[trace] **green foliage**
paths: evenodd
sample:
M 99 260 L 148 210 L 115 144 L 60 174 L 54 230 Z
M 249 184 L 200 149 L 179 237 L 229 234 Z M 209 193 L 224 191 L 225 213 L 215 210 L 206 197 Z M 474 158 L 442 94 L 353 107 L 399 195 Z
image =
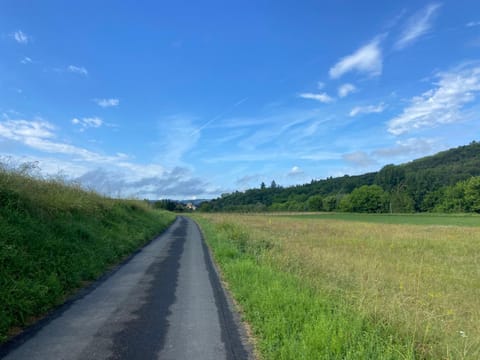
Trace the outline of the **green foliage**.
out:
M 389 191 L 404 184 L 406 177 L 405 168 L 400 166 L 396 166 L 392 164 L 384 166 L 376 175 L 375 178 L 375 184 L 381 186 L 385 191 Z
M 438 199 L 434 208 L 434 211 L 450 212 L 475 212 L 480 213 L 480 177 L 473 177 L 467 180 L 459 182 L 453 186 L 444 188 L 439 192 L 435 193 L 443 195 Z
M 339 197 L 335 196 L 329 195 L 324 198 L 323 205 L 325 211 L 333 211 L 337 208 L 338 198 Z
M 67 185 L 60 180 L 44 179 L 37 179 L 31 174 L 30 169 L 24 166 L 19 169 L 0 169 L 0 263 L 0 341 L 6 340 L 10 328 L 28 324 L 32 318 L 43 314 L 63 301 L 66 296 L 87 281 L 94 280 L 109 266 L 119 261 L 164 229 L 175 218 L 172 214 L 151 209 L 145 202 L 130 200 L 112 200 L 91 192 L 86 192 L 77 186 Z
M 307 209 L 310 211 L 322 211 L 323 209 L 323 199 L 321 195 L 313 195 L 308 198 L 307 205 Z
M 163 199 L 161 200 L 156 201 L 153 203 L 153 207 L 156 209 L 161 209 L 169 211 L 175 211 L 177 207 L 177 202 L 167 199 Z
M 465 188 L 465 200 L 467 212 L 468 211 L 480 213 L 480 177 L 474 177 L 466 181 Z
M 351 208 L 351 211 L 355 212 L 376 213 L 382 213 L 388 211 L 388 196 L 380 186 L 376 185 L 369 186 L 365 185 L 355 189 L 349 196 L 349 200 Z
M 313 180 L 307 184 L 283 188 L 276 184 L 267 188 L 263 182 L 260 189 L 251 189 L 244 192 L 236 192 L 229 194 L 223 194 L 221 198 L 210 201 L 208 205 L 204 205 L 200 210 L 213 211 L 252 211 L 258 203 L 264 204 L 267 209 L 273 211 L 304 211 L 310 208 L 308 199 L 315 195 L 323 198 L 323 211 L 357 211 L 350 202 L 351 198 L 342 199 L 344 194 L 348 194 L 363 186 L 378 185 L 385 191 L 390 198 L 386 209 L 381 206 L 374 211 L 411 212 L 434 211 L 468 211 L 480 212 L 480 205 L 477 200 L 478 189 L 472 184 L 468 191 L 468 197 L 465 191 L 448 189 L 457 183 L 480 175 L 480 143 L 474 141 L 469 145 L 459 147 L 401 165 L 386 165 L 380 171 L 357 176 L 346 176 L 335 178 L 330 177 L 324 180 Z M 463 200 L 459 201 L 457 195 L 461 195 Z M 448 201 L 444 202 L 443 196 L 447 196 Z

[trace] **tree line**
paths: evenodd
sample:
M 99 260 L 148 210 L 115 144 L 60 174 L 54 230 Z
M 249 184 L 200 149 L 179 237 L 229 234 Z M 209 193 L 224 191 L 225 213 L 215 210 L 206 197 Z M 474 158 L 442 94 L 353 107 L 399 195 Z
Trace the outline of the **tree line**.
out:
M 308 184 L 286 187 L 279 186 L 274 180 L 268 187 L 264 182 L 258 188 L 224 194 L 220 198 L 202 203 L 199 210 L 208 211 L 331 211 L 382 213 L 390 212 L 397 213 L 420 212 L 480 212 L 480 143 L 474 141 L 468 145 L 448 150 L 401 165 L 386 165 L 380 171 L 356 176 L 347 176 L 317 180 L 313 180 Z

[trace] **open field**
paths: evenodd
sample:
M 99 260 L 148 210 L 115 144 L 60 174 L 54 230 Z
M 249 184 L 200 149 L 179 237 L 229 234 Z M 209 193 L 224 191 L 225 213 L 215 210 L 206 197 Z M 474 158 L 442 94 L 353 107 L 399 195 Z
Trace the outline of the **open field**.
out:
M 480 352 L 480 227 L 468 226 L 452 226 L 462 217 L 440 216 L 420 216 L 417 221 L 414 215 L 406 215 L 403 220 L 417 225 L 377 223 L 379 216 L 353 215 L 339 219 L 342 215 L 285 216 L 271 215 L 202 214 L 197 217 L 237 301 L 241 304 L 258 340 L 259 348 L 265 358 L 305 358 L 324 358 L 479 359 Z M 402 222 L 402 216 L 394 216 L 395 222 Z M 356 221 L 364 217 L 368 222 Z M 464 219 L 479 219 L 473 216 Z
M 480 215 L 476 214 L 443 214 L 437 213 L 401 214 L 373 214 L 351 213 L 332 213 L 328 212 L 320 213 L 313 213 L 291 213 L 287 214 L 277 213 L 274 215 L 283 216 L 288 216 L 289 218 L 308 219 L 331 220 L 354 221 L 385 224 L 414 225 L 435 225 L 458 226 L 480 226 Z
M 22 172 L 0 169 L 0 343 L 10 335 L 64 301 L 66 297 L 89 281 L 94 280 L 110 266 L 115 264 L 133 252 L 167 227 L 176 217 L 170 213 L 153 210 L 141 201 L 117 200 L 105 198 L 94 193 L 85 191 L 75 186 L 67 186 L 60 181 L 35 179 Z

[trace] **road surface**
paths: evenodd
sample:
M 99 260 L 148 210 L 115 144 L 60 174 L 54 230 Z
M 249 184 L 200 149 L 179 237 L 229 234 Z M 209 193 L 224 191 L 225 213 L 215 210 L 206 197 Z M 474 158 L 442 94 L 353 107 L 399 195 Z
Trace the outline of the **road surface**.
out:
M 252 355 L 245 339 L 245 333 L 221 285 L 198 227 L 191 219 L 179 217 L 171 227 L 107 277 L 94 284 L 75 299 L 52 314 L 42 324 L 20 336 L 0 350 L 0 357 L 10 360 L 19 359 L 167 359 L 209 359 L 251 359 Z

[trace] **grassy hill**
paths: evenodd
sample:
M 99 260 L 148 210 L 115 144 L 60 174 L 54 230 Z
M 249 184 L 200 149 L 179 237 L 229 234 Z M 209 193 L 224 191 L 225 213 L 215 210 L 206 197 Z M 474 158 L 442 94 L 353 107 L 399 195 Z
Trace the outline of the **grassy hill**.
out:
M 341 201 L 346 195 L 363 186 L 379 185 L 388 196 L 389 207 L 398 212 L 411 211 L 430 211 L 434 209 L 440 199 L 434 199 L 433 194 L 444 188 L 451 186 L 475 176 L 480 176 L 480 143 L 473 142 L 468 145 L 455 148 L 430 156 L 415 160 L 406 164 L 385 166 L 380 171 L 356 176 L 346 176 L 315 181 L 307 184 L 283 188 L 275 185 L 245 191 L 222 195 L 222 197 L 203 204 L 201 209 L 205 211 L 246 211 L 279 210 L 299 211 L 310 210 L 322 210 L 327 211 L 342 210 Z M 321 206 L 315 205 L 315 199 L 309 200 L 314 196 L 321 197 Z
M 64 301 L 66 297 L 87 282 L 96 279 L 110 266 L 117 263 L 165 229 L 174 219 L 174 215 L 170 213 L 151 209 L 146 203 L 130 200 L 115 200 L 103 197 L 95 193 L 84 191 L 80 187 L 66 185 L 60 181 L 36 179 L 23 170 L 8 170 L 0 167 L 0 342 L 6 340 L 15 328 L 22 327 Z

